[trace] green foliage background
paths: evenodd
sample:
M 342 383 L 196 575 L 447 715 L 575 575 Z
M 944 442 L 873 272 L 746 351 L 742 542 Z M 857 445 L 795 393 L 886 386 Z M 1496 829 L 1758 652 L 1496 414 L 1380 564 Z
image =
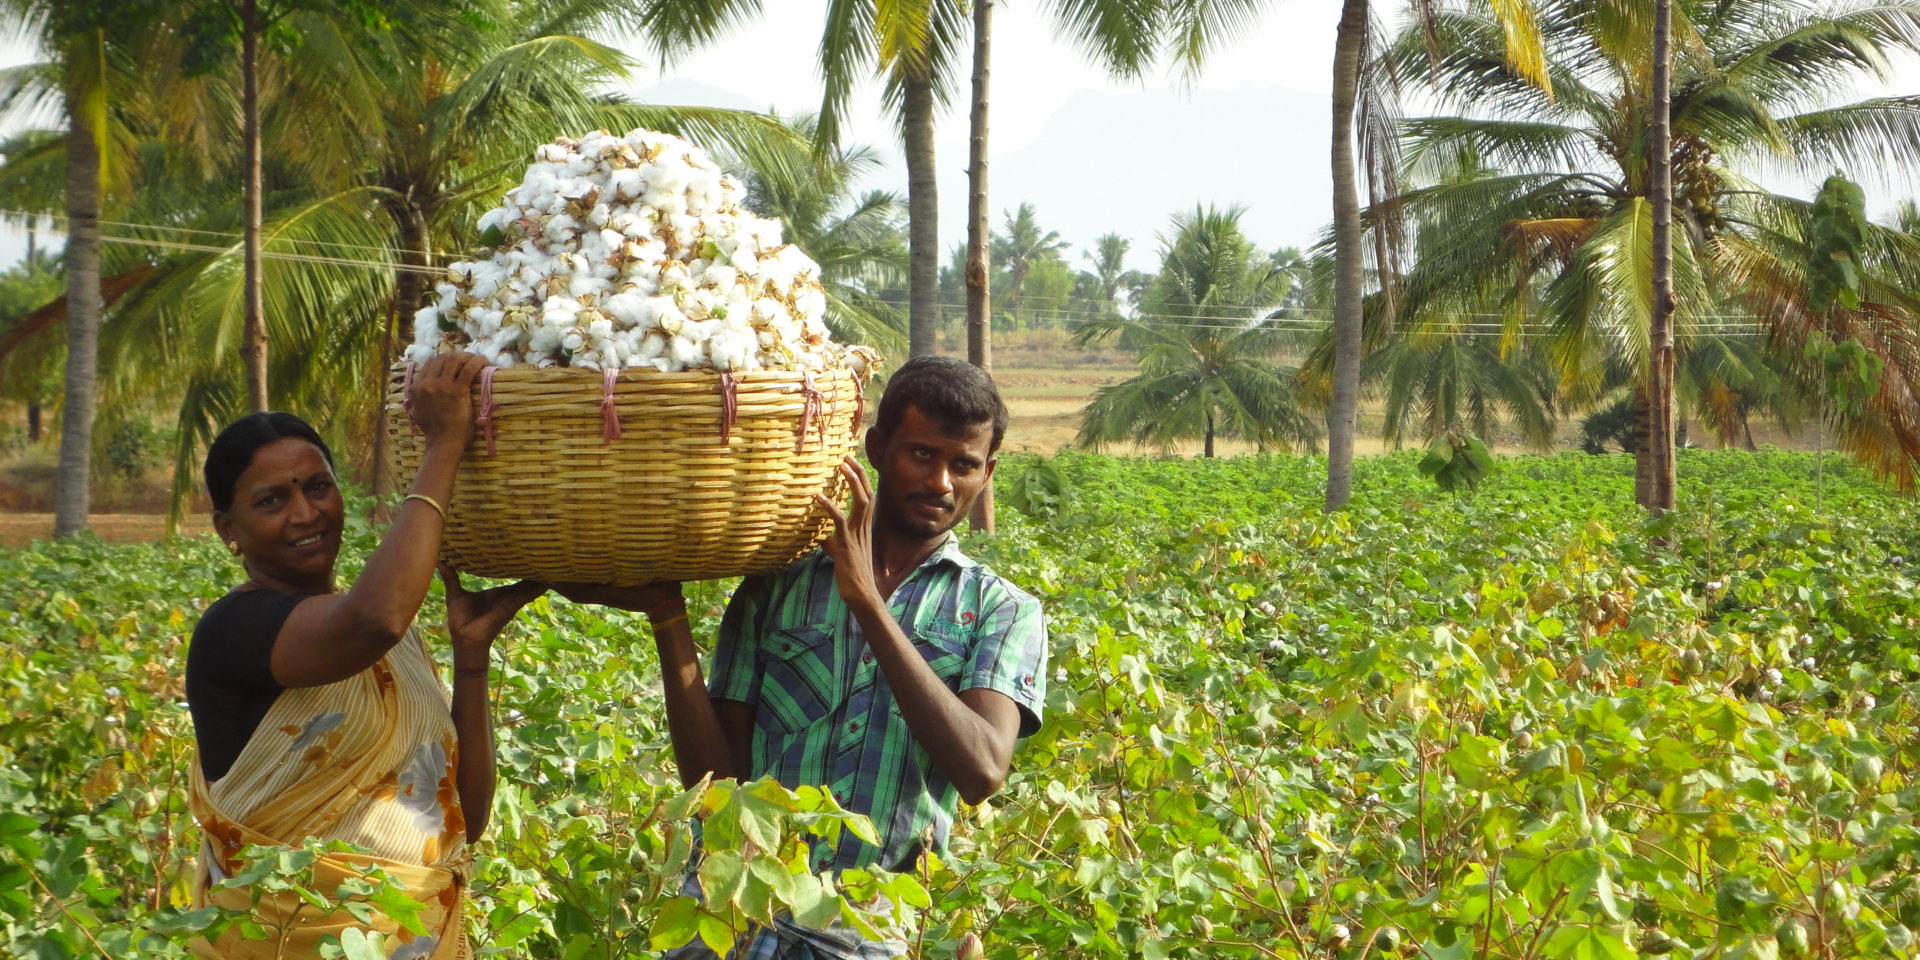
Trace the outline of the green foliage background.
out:
M 1684 452 L 1679 463 L 1687 508 L 1650 528 L 1631 502 L 1631 460 L 1580 455 L 1508 459 L 1471 493 L 1439 494 L 1411 453 L 1357 462 L 1356 507 L 1331 516 L 1317 509 L 1323 464 L 1312 457 L 1159 462 L 1080 455 L 1006 463 L 1000 478 L 1046 519 L 1005 510 L 999 535 L 968 548 L 1042 599 L 1050 617 L 1055 671 L 1044 729 L 1023 744 L 1004 793 L 961 816 L 950 856 L 915 879 L 855 878 L 848 898 L 866 903 L 888 883 L 917 956 L 948 958 L 965 932 L 979 933 L 992 957 L 1537 957 L 1911 955 L 1920 913 L 1916 720 L 1920 720 L 1920 518 L 1852 466 L 1807 455 Z M 236 579 L 230 558 L 202 538 L 117 548 L 89 540 L 0 553 L 0 955 L 35 957 L 180 955 L 169 934 L 187 900 L 181 865 L 199 844 L 182 801 L 191 744 L 177 676 L 196 611 Z M 537 603 L 505 640 L 499 680 L 501 793 L 474 883 L 473 932 L 484 953 L 536 957 L 650 957 L 663 927 L 694 935 L 665 887 L 682 818 L 713 813 L 718 803 L 680 803 L 644 625 L 551 599 Z M 728 585 L 693 590 L 697 634 L 711 637 Z M 372 543 L 372 529 L 356 522 L 345 576 Z

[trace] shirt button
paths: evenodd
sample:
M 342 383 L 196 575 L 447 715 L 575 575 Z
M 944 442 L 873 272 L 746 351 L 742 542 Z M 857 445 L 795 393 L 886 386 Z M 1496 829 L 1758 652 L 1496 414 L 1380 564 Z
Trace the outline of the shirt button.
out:
M 853 721 L 848 724 L 849 731 L 856 731 L 859 729 L 859 725 L 858 721 Z
M 871 653 L 862 655 L 862 664 L 871 664 L 873 661 L 873 657 Z

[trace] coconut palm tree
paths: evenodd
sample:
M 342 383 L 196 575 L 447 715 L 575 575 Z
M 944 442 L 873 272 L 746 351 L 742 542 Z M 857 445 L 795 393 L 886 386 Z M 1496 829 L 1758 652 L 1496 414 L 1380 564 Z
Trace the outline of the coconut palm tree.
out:
M 1025 281 L 1038 264 L 1063 261 L 1063 251 L 1072 245 L 1059 239 L 1057 231 L 1042 231 L 1037 222 L 1034 205 L 1022 202 L 1013 214 L 1005 214 L 1005 234 L 994 234 L 990 241 L 991 255 L 997 266 L 1007 271 L 1007 299 L 1005 308 L 1008 313 L 1016 313 L 1020 305 Z
M 1364 352 L 1365 241 L 1362 228 L 1356 153 L 1358 149 L 1376 216 L 1372 253 L 1378 273 L 1389 280 L 1396 271 L 1403 236 L 1392 198 L 1398 188 L 1398 74 L 1380 62 L 1372 0 L 1343 0 L 1334 46 L 1332 148 L 1333 204 L 1331 286 L 1333 306 L 1332 382 L 1327 412 L 1329 455 L 1325 509 L 1342 508 L 1351 496 L 1351 463 Z M 1504 64 L 1514 76 L 1552 95 L 1531 0 L 1471 0 L 1477 10 L 1483 2 L 1501 29 Z M 1412 2 L 1417 31 L 1426 38 L 1428 55 L 1438 63 L 1437 4 L 1430 0 Z M 1391 300 L 1392 285 L 1382 288 Z
M 1093 265 L 1092 275 L 1101 303 L 1100 312 L 1117 311 L 1119 304 L 1118 299 L 1126 271 L 1125 260 L 1131 242 L 1117 233 L 1106 233 L 1097 238 L 1090 250 L 1083 252 L 1083 256 Z
M 1265 449 L 1288 449 L 1317 441 L 1316 423 L 1298 405 L 1295 370 L 1275 359 L 1295 334 L 1268 316 L 1287 294 L 1290 280 L 1255 250 L 1240 228 L 1241 209 L 1218 210 L 1210 207 L 1175 216 L 1171 237 L 1162 236 L 1161 269 L 1134 318 L 1114 316 L 1082 324 L 1075 337 L 1081 345 L 1111 339 L 1140 354 L 1140 375 L 1098 391 L 1086 409 L 1076 442 L 1096 450 L 1118 442 L 1168 453 L 1181 441 L 1201 439 L 1205 456 L 1215 455 L 1215 437 L 1250 441 Z
M 1816 303 L 1811 294 L 1813 202 L 1764 190 L 1751 176 L 1767 163 L 1822 174 L 1835 168 L 1909 170 L 1920 157 L 1920 97 L 1895 96 L 1838 104 L 1839 95 L 1901 53 L 1920 49 L 1920 4 L 1909 0 L 1816 9 L 1791 0 L 1762 0 L 1736 5 L 1683 2 L 1674 4 L 1675 36 L 1688 38 L 1675 53 L 1671 112 L 1674 214 L 1672 261 L 1678 367 L 1689 368 L 1689 351 L 1711 347 L 1710 336 L 1748 330 L 1762 337 L 1771 364 L 1806 379 L 1818 374 L 1805 346 L 1814 341 L 1863 344 L 1885 363 L 1876 390 L 1862 405 L 1831 415 L 1849 450 L 1909 488 L 1920 459 L 1920 345 L 1915 298 L 1898 273 L 1920 252 L 1912 237 L 1878 225 L 1863 227 L 1858 305 Z M 1538 26 L 1549 57 L 1553 96 L 1518 74 L 1506 60 L 1502 30 L 1492 19 L 1457 9 L 1440 14 L 1432 57 L 1421 34 L 1402 34 L 1391 55 L 1402 82 L 1426 85 L 1437 101 L 1460 112 L 1410 120 L 1408 162 L 1419 186 L 1403 196 L 1402 210 L 1422 225 L 1422 256 L 1401 283 L 1394 324 L 1418 328 L 1457 313 L 1492 314 L 1516 334 L 1525 324 L 1547 327 L 1564 402 L 1578 406 L 1602 396 L 1609 364 L 1646 367 L 1654 302 L 1649 135 L 1651 20 L 1635 4 L 1541 4 Z M 1644 399 L 1635 406 L 1643 434 L 1654 411 Z
M 63 538 L 85 530 L 89 503 L 90 454 L 97 397 L 98 345 L 102 309 L 99 223 L 103 206 L 126 194 L 135 155 L 127 148 L 163 86 L 152 84 L 142 60 L 164 31 L 152 30 L 153 8 L 127 0 L 8 0 L 8 12 L 24 37 L 36 46 L 45 59 L 0 71 L 0 111 L 17 118 L 56 108 L 65 120 L 64 130 L 37 138 L 38 148 L 28 151 L 38 182 L 44 183 L 56 162 L 64 171 L 65 190 L 39 193 L 24 209 L 34 213 L 54 213 L 53 197 L 63 198 L 67 228 L 65 317 L 67 337 L 54 534 Z
M 876 70 L 885 80 L 885 102 L 900 118 L 908 180 L 911 276 L 909 299 L 911 353 L 915 356 L 934 351 L 939 267 L 934 151 L 934 114 L 951 99 L 968 24 L 967 5 L 963 0 L 863 0 L 830 3 L 819 49 L 823 86 L 819 126 L 822 148 L 837 144 L 854 88 Z M 1119 78 L 1132 79 L 1162 60 L 1194 74 L 1215 47 L 1252 25 L 1267 0 L 1048 0 L 1044 5 L 1055 18 L 1057 33 Z
M 861 3 L 830 3 L 820 46 L 820 66 L 824 81 L 818 128 L 822 151 L 837 146 L 854 88 L 876 69 L 885 79 L 885 102 L 899 116 L 908 176 L 910 273 L 909 294 L 910 354 L 916 356 L 934 352 L 939 261 L 934 153 L 934 121 L 937 107 L 949 101 L 954 82 L 953 71 L 968 20 L 962 0 L 867 0 Z
M 642 127 L 683 133 L 710 144 L 764 137 L 794 141 L 794 134 L 768 117 L 726 110 L 648 105 L 593 92 L 624 76 L 632 63 L 623 53 L 571 31 L 606 30 L 629 7 L 609 0 L 552 10 L 500 2 L 483 18 L 429 18 L 432 29 L 391 31 L 376 43 L 310 33 L 306 45 L 355 64 L 330 76 L 361 76 L 372 106 L 348 123 L 321 123 L 306 105 L 333 87 L 326 74 L 281 90 L 263 119 L 271 157 L 290 157 L 287 167 L 269 171 L 269 206 L 262 230 L 265 253 L 281 267 L 267 273 L 263 289 L 271 338 L 284 346 L 269 364 L 277 405 L 310 398 L 325 427 L 373 452 L 371 478 L 376 491 L 384 484 L 384 436 L 377 411 L 386 369 L 442 264 L 477 243 L 473 222 L 521 174 L 535 146 L 559 134 Z M 127 334 L 117 363 L 152 374 L 147 381 L 180 398 L 176 493 L 191 485 L 191 452 L 239 407 L 230 385 L 239 378 L 226 358 L 241 326 L 244 280 L 242 243 L 225 241 L 170 257 L 161 272 L 130 295 L 115 317 Z M 237 238 L 242 219 L 238 197 L 227 196 L 190 226 Z

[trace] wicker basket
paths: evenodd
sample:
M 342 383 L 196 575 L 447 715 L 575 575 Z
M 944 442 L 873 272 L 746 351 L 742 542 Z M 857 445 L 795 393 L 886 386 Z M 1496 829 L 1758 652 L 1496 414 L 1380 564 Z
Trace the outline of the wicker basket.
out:
M 474 390 L 477 416 L 486 414 L 461 465 L 442 550 L 452 567 L 477 576 L 633 585 L 659 580 L 699 580 L 775 571 L 811 550 L 831 532 L 832 519 L 812 500 L 816 493 L 838 497 L 844 485 L 835 468 L 856 445 L 865 404 L 860 381 L 844 368 L 808 378 L 797 372 L 760 372 L 732 375 L 624 370 L 614 381 L 590 369 L 490 369 Z M 403 406 L 408 369 L 401 363 L 391 371 L 386 417 L 397 489 L 408 489 L 424 448 Z

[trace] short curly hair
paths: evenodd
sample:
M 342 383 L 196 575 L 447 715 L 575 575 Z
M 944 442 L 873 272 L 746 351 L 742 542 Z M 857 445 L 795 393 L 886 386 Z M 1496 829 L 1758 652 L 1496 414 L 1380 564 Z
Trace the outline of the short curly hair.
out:
M 1008 411 L 993 379 L 986 370 L 956 357 L 924 354 L 903 364 L 888 380 L 877 411 L 874 429 L 883 441 L 891 437 L 910 406 L 952 433 L 961 433 L 975 424 L 990 423 L 992 428 L 990 452 L 999 449 L 1006 431 Z

